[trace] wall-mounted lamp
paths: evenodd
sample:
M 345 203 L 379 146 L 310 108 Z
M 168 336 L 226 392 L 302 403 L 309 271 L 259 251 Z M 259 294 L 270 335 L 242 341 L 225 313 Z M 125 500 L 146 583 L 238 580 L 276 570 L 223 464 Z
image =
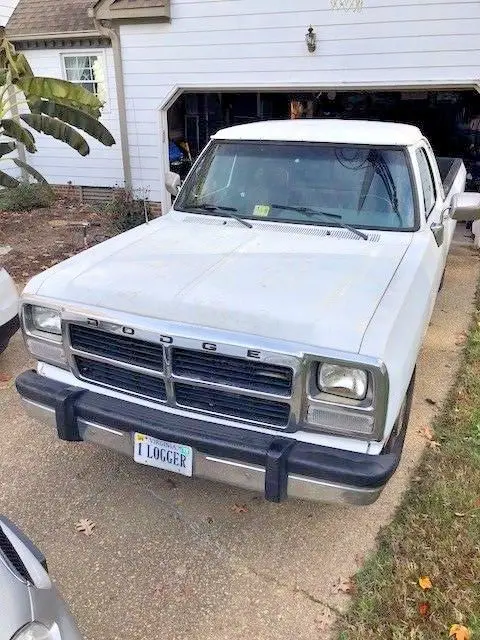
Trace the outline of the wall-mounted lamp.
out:
M 305 38 L 308 50 L 311 53 L 315 52 L 317 43 L 317 37 L 313 27 L 311 26 L 310 25 L 306 34 Z

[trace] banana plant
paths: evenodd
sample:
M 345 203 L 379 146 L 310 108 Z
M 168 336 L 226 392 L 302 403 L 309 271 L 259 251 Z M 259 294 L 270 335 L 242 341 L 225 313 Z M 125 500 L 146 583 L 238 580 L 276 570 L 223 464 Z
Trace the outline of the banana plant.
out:
M 108 130 L 99 120 L 103 104 L 95 95 L 79 85 L 61 79 L 35 76 L 24 54 L 17 52 L 14 46 L 5 36 L 5 29 L 0 27 L 0 139 L 10 138 L 11 142 L 0 142 L 0 160 L 10 160 L 40 183 L 46 181 L 41 174 L 28 164 L 11 155 L 22 144 L 29 153 L 37 152 L 33 131 L 45 134 L 67 144 L 84 157 L 91 151 L 83 133 L 87 134 L 106 146 L 115 145 L 115 140 Z M 0 187 L 17 187 L 20 181 L 0 169 Z

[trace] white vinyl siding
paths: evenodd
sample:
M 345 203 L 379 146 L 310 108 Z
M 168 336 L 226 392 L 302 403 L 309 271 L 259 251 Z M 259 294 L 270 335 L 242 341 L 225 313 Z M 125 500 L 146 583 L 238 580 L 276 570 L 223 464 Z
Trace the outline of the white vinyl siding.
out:
M 110 48 L 99 51 L 95 49 L 92 53 L 105 63 L 105 81 L 108 98 L 101 120 L 116 140 L 114 147 L 105 147 L 87 135 L 85 137 L 91 149 L 89 156 L 83 157 L 64 143 L 39 133 L 33 132 L 37 142 L 38 153 L 34 154 L 27 154 L 29 163 L 41 172 L 51 184 L 65 184 L 71 181 L 73 185 L 88 186 L 109 186 L 122 185 L 124 181 L 123 168 L 121 154 L 120 135 L 112 50 Z M 24 52 L 36 75 L 64 78 L 63 55 L 74 56 L 90 55 L 88 49 L 79 50 L 39 49 Z
M 480 63 L 480 2 L 476 0 L 445 1 L 441 0 L 367 0 L 361 12 L 332 11 L 329 0 L 299 0 L 289 3 L 272 0 L 171 0 L 171 23 L 124 24 L 120 27 L 127 104 L 128 132 L 132 158 L 132 173 L 135 186 L 150 186 L 152 200 L 159 200 L 164 196 L 163 177 L 166 153 L 162 140 L 159 111 L 176 89 L 289 89 L 354 88 L 462 86 L 478 83 Z M 307 52 L 304 35 L 311 23 L 317 35 L 317 51 L 312 54 Z

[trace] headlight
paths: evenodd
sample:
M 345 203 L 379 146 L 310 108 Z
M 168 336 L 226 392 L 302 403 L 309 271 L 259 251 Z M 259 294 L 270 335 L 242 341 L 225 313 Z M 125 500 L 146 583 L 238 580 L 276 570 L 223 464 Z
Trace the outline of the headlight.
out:
M 31 307 L 31 319 L 33 328 L 39 331 L 57 335 L 61 335 L 61 319 L 58 311 L 45 307 L 33 305 Z
M 28 624 L 13 636 L 12 640 L 51 640 L 52 637 L 47 627 L 39 623 L 34 622 Z
M 326 363 L 318 366 L 317 381 L 318 387 L 323 392 L 355 400 L 362 400 L 366 397 L 368 386 L 368 377 L 367 372 L 361 369 L 352 368 L 340 365 Z

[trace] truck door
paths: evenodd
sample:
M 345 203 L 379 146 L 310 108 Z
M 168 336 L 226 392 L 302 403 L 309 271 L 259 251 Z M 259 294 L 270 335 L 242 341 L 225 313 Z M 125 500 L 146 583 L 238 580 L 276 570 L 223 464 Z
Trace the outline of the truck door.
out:
M 435 243 L 434 251 L 437 255 L 438 263 L 437 267 L 439 273 L 436 274 L 439 283 L 444 270 L 448 252 L 452 239 L 456 223 L 444 212 L 445 206 L 443 187 L 437 165 L 433 153 L 429 147 L 422 145 L 416 151 L 416 156 L 419 169 L 421 192 L 427 225 L 430 229 Z
M 442 181 L 435 156 L 429 145 L 426 144 L 417 150 L 417 157 L 423 191 L 426 197 L 425 213 L 430 224 L 437 222 L 443 225 L 444 229 L 443 244 L 442 242 L 444 264 L 446 262 L 448 253 L 455 229 L 456 222 L 450 218 L 446 209 L 449 203 L 445 202 L 445 196 Z

